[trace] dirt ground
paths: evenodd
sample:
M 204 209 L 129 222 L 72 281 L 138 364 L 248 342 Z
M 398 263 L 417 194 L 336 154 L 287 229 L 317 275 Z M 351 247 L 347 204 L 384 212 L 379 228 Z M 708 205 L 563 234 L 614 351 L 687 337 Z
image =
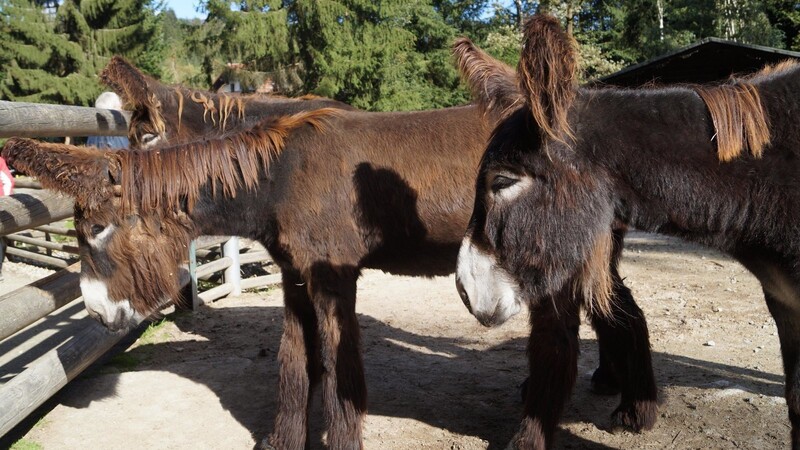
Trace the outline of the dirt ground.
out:
M 627 240 L 622 272 L 648 319 L 657 381 L 660 388 L 660 417 L 654 430 L 640 434 L 606 432 L 617 398 L 591 394 L 588 380 L 597 363 L 596 340 L 590 325 L 582 326 L 579 378 L 557 437 L 557 449 L 675 449 L 787 448 L 789 435 L 778 340 L 774 323 L 767 313 L 758 283 L 740 265 L 721 255 L 674 240 L 633 232 Z M 103 366 L 93 368 L 60 392 L 42 419 L 23 432 L 22 448 L 183 449 L 250 448 L 270 431 L 275 413 L 278 351 L 282 316 L 280 288 L 221 300 L 194 313 L 180 313 L 145 332 L 132 347 Z M 359 281 L 358 302 L 369 394 L 369 415 L 364 426 L 364 445 L 371 449 L 504 449 L 516 429 L 522 409 L 518 386 L 526 377 L 527 316 L 523 313 L 498 329 L 484 329 L 466 310 L 455 292 L 453 276 L 427 279 L 392 276 L 367 270 Z M 313 421 L 312 448 L 322 447 L 321 416 L 317 398 Z

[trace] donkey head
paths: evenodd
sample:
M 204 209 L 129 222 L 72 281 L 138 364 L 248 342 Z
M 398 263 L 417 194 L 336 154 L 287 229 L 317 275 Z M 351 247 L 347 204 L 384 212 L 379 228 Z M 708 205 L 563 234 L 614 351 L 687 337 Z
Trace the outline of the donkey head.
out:
M 186 214 L 178 210 L 168 214 L 155 214 L 124 207 L 124 199 L 119 195 L 122 172 L 122 152 L 100 150 L 95 148 L 43 143 L 27 139 L 11 138 L 4 146 L 2 155 L 14 165 L 39 178 L 44 187 L 62 192 L 75 198 L 75 224 L 82 261 L 81 288 L 88 313 L 112 330 L 125 329 L 131 322 L 150 314 L 168 298 L 174 298 L 178 288 L 177 276 L 179 264 L 186 258 L 186 248 L 193 226 Z
M 195 220 L 200 209 L 207 213 L 212 209 L 216 197 L 234 197 L 243 190 L 255 190 L 268 173 L 270 161 L 279 155 L 286 139 L 293 130 L 306 125 L 321 128 L 324 121 L 337 112 L 328 108 L 305 113 L 268 119 L 239 133 L 148 150 L 116 151 L 37 142 L 29 139 L 15 138 L 7 140 L 1 154 L 13 165 L 38 178 L 44 187 L 62 192 L 75 198 L 75 223 L 81 255 L 81 289 L 88 312 L 112 330 L 124 329 L 134 322 L 153 313 L 169 299 L 176 299 L 180 288 L 179 275 L 182 263 L 187 259 L 188 244 L 199 232 Z M 194 208 L 201 201 L 206 208 Z
M 477 178 L 474 210 L 459 255 L 457 273 L 457 287 L 467 307 L 486 326 L 500 324 L 519 311 L 523 301 L 536 302 L 559 291 L 568 283 L 575 283 L 586 299 L 592 299 L 605 313 L 610 293 L 610 278 L 608 270 L 611 248 L 611 226 L 613 215 L 609 183 L 599 168 L 589 166 L 574 149 L 577 139 L 570 124 L 577 114 L 572 105 L 577 92 L 575 74 L 577 54 L 574 40 L 562 30 L 557 20 L 549 16 L 537 15 L 527 21 L 524 32 L 524 47 L 518 70 L 520 86 L 525 100 L 523 105 L 507 115 L 494 131 L 482 160 Z M 509 103 L 508 99 L 498 99 L 497 104 Z

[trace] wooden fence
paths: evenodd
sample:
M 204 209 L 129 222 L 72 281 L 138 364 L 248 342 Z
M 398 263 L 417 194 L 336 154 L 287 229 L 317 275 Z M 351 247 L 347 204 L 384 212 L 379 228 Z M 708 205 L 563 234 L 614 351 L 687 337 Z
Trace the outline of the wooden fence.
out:
M 69 255 L 77 254 L 77 246 L 23 234 L 25 230 L 36 230 L 42 233 L 74 236 L 74 231 L 52 223 L 69 218 L 73 212 L 73 200 L 47 190 L 41 190 L 37 182 L 23 181 L 14 195 L 0 198 L 0 235 L 17 242 L 45 249 L 45 254 L 8 247 L 9 255 L 64 267 L 56 273 L 0 297 L 0 436 L 4 435 L 49 398 L 121 340 L 125 335 L 110 332 L 85 313 L 80 296 L 79 281 L 80 263 L 70 264 L 71 258 L 58 258 L 47 254 L 47 250 L 63 252 Z M 182 270 L 179 278 L 182 286 L 189 286 L 188 294 L 193 308 L 228 295 L 238 295 L 242 290 L 273 285 L 280 282 L 280 273 L 241 279 L 241 265 L 269 260 L 268 252 L 260 250 L 241 252 L 238 237 L 207 237 L 203 236 L 191 244 L 188 267 Z M 50 137 L 100 135 L 127 135 L 128 112 L 90 108 L 0 101 L 0 136 Z M 218 279 L 220 271 L 222 283 L 203 292 L 197 291 L 199 281 Z M 66 332 L 63 323 L 75 325 Z M 206 262 L 198 266 L 197 257 Z

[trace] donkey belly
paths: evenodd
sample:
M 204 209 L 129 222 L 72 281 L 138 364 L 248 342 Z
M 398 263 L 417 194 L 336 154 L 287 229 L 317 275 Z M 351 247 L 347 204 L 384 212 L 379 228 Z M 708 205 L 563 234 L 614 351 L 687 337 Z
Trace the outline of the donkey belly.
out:
M 413 276 L 445 276 L 454 272 L 459 247 L 459 243 L 433 243 L 429 242 L 417 243 L 404 242 L 395 245 L 383 246 L 366 257 L 363 262 L 363 267 L 382 270 L 390 274 Z

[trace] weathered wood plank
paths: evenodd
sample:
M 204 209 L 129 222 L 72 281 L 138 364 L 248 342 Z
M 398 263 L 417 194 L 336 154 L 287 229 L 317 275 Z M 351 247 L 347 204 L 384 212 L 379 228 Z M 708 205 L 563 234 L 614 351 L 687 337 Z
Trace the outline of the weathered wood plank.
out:
M 12 234 L 6 235 L 7 239 L 52 250 L 60 251 L 77 255 L 79 253 L 79 249 L 76 245 L 64 244 L 56 242 L 48 241 L 18 234 Z
M 126 111 L 110 110 L 85 107 L 16 102 L 0 101 L 0 137 L 53 137 L 76 136 L 127 136 L 130 119 L 130 112 Z
M 76 263 L 66 268 L 0 297 L 0 340 L 4 339 L 9 336 L 80 296 L 79 278 L 80 268 L 80 263 Z
M 73 216 L 73 199 L 50 190 L 35 190 L 19 189 L 13 195 L 0 197 L 0 236 L 43 225 Z
M 0 435 L 4 435 L 23 419 L 112 347 L 117 342 L 124 337 L 126 333 L 111 333 L 96 321 L 87 317 L 82 320 L 85 324 L 81 331 L 64 344 L 47 352 L 32 363 L 22 372 L 0 387 Z

